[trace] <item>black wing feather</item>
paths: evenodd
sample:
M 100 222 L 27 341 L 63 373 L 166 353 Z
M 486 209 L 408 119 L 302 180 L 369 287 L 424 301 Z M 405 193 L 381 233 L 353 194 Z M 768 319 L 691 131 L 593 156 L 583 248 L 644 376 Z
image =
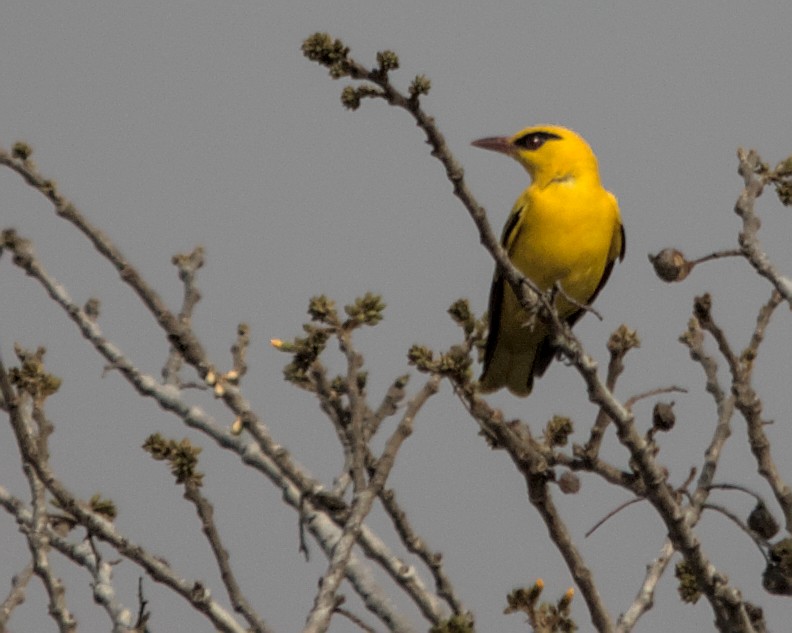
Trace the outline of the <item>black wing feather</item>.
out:
M 483 369 L 481 379 L 486 375 L 498 343 L 497 335 L 500 330 L 500 322 L 503 299 L 506 283 L 504 276 L 497 266 L 493 278 L 489 301 L 489 328 L 485 351 Z M 517 235 L 510 239 L 512 232 L 519 221 L 522 214 L 522 209 L 516 213 L 512 213 L 503 230 L 501 240 L 502 247 L 508 251 L 508 243 L 515 243 Z

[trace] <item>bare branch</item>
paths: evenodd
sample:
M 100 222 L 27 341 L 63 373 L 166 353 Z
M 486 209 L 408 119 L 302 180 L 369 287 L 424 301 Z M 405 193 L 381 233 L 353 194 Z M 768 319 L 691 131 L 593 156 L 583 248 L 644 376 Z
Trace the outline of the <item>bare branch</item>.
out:
M 383 489 L 379 496 L 385 510 L 390 517 L 401 540 L 410 552 L 418 556 L 430 570 L 434 578 L 438 595 L 448 603 L 454 614 L 465 614 L 467 610 L 457 595 L 450 580 L 443 567 L 443 558 L 441 552 L 432 552 L 425 541 L 414 530 L 410 524 L 406 514 L 397 503 L 394 489 Z
M 631 410 L 635 403 L 641 400 L 667 393 L 687 393 L 688 391 L 686 388 L 674 385 L 667 387 L 660 387 L 637 394 L 629 398 L 625 403 L 625 407 L 630 410 Z
M 100 559 L 89 538 L 75 545 L 65 539 L 56 528 L 49 525 L 44 527 L 49 544 L 56 550 L 67 558 L 88 571 L 92 577 L 92 588 L 95 601 L 104 608 L 113 624 L 113 633 L 126 633 L 133 623 L 132 613 L 118 602 L 112 582 L 112 565 Z M 10 495 L 6 489 L 0 486 L 0 503 L 8 512 L 14 516 L 23 531 L 33 530 L 33 511 L 20 500 Z
M 29 563 L 20 571 L 12 576 L 12 586 L 9 593 L 0 605 L 0 633 L 7 633 L 6 625 L 15 608 L 25 602 L 25 592 L 30 580 L 33 576 L 33 564 Z
M 174 255 L 171 262 L 178 267 L 180 278 L 184 286 L 182 304 L 178 317 L 181 322 L 190 325 L 192 321 L 193 311 L 202 296 L 195 283 L 197 272 L 203 265 L 204 261 L 203 247 L 196 247 L 191 253 Z M 175 347 L 171 345 L 168 356 L 162 371 L 163 380 L 167 384 L 180 385 L 179 372 L 183 362 L 182 356 Z
M 647 567 L 647 571 L 643 582 L 635 598 L 628 609 L 619 617 L 614 633 L 629 633 L 635 626 L 642 615 L 653 607 L 655 590 L 675 551 L 674 547 L 670 540 L 666 540 L 658 555 Z
M 304 633 L 322 633 L 327 630 L 333 611 L 336 606 L 336 593 L 343 577 L 345 568 L 363 520 L 370 510 L 375 499 L 384 486 L 401 444 L 411 434 L 414 417 L 429 397 L 438 391 L 440 377 L 432 377 L 423 388 L 410 402 L 401 421 L 387 441 L 381 456 L 366 488 L 357 491 L 353 500 L 350 513 L 340 538 L 334 549 L 330 565 L 320 581 L 320 588 L 304 628 Z
M 639 345 L 637 333 L 623 324 L 611 334 L 607 345 L 610 356 L 606 379 L 607 390 L 614 391 L 618 377 L 624 372 L 624 358 L 629 351 Z M 581 454 L 585 454 L 588 459 L 592 460 L 596 459 L 610 419 L 603 408 L 600 408 L 591 430 L 589 439 Z
M 737 153 L 739 164 L 738 172 L 743 178 L 745 186 L 735 205 L 735 213 L 742 219 L 743 227 L 739 234 L 739 243 L 743 254 L 759 275 L 767 278 L 788 304 L 792 307 L 792 280 L 785 276 L 781 275 L 769 259 L 762 247 L 758 237 L 758 232 L 761 225 L 761 221 L 755 212 L 754 206 L 766 183 L 767 177 L 757 153 L 752 150 L 739 149 Z
M 591 570 L 586 565 L 581 554 L 572 541 L 565 524 L 560 517 L 547 487 L 548 463 L 531 436 L 529 430 L 518 422 L 510 424 L 504 423 L 500 411 L 492 409 L 481 399 L 458 392 L 463 403 L 495 447 L 505 449 L 528 483 L 530 502 L 535 506 L 546 525 L 551 539 L 562 554 L 567 565 L 586 602 L 593 622 L 599 632 L 613 631 L 612 620 L 596 587 Z
M 212 505 L 201 492 L 198 484 L 193 479 L 188 479 L 185 483 L 184 497 L 193 503 L 200 518 L 203 531 L 209 542 L 216 561 L 221 573 L 221 577 L 232 605 L 237 612 L 241 613 L 256 633 L 268 633 L 269 629 L 264 621 L 251 606 L 242 591 L 231 568 L 228 552 L 224 547 L 218 530 L 214 520 L 214 510 Z
M 35 258 L 29 244 L 18 248 L 17 261 L 30 275 L 39 280 L 50 295 L 66 312 L 99 353 L 115 367 L 141 395 L 153 398 L 162 408 L 175 414 L 187 424 L 212 438 L 220 447 L 236 452 L 244 463 L 255 468 L 267 476 L 275 485 L 284 490 L 283 499 L 297 509 L 302 507 L 309 529 L 329 557 L 332 553 L 340 533 L 333 521 L 320 510 L 307 503 L 301 505 L 304 495 L 310 495 L 323 489 L 321 484 L 309 477 L 284 448 L 275 442 L 265 425 L 260 421 L 236 387 L 230 384 L 225 387 L 222 398 L 245 423 L 245 427 L 256 441 L 253 446 L 218 424 L 199 407 L 189 405 L 182 400 L 180 392 L 175 388 L 161 385 L 151 376 L 141 373 L 123 354 L 117 347 L 104 338 L 98 325 L 85 315 L 81 309 L 71 301 L 65 289 L 49 276 Z M 423 611 L 440 613 L 435 600 L 415 574 L 404 574 L 409 566 L 392 554 L 387 546 L 367 527 L 363 526 L 359 535 L 362 549 L 381 564 L 386 571 L 410 596 Z M 361 564 L 353 558 L 347 567 L 347 577 L 368 608 L 395 630 L 406 630 L 406 625 L 396 613 L 373 578 Z M 22 240 L 17 240 L 5 246 L 11 248 Z

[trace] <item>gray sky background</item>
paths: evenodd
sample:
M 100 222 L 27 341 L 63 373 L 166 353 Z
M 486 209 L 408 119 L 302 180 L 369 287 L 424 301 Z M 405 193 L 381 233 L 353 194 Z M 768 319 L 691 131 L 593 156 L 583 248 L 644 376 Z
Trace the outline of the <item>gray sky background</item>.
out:
M 84 213 L 110 235 L 174 308 L 181 290 L 169 257 L 203 243 L 208 255 L 194 327 L 219 366 L 227 365 L 237 322 L 250 322 L 253 340 L 244 390 L 279 440 L 316 475 L 330 482 L 340 461 L 334 434 L 311 397 L 281 381 L 286 357 L 268 346 L 269 338 L 299 335 L 309 296 L 324 292 L 342 305 L 368 290 L 382 293 L 388 306 L 384 323 L 356 338 L 368 364 L 372 400 L 407 369 L 406 351 L 416 341 L 442 350 L 460 337 L 444 310 L 459 296 L 469 297 L 478 314 L 485 309 L 493 265 L 471 222 L 409 117 L 376 101 L 348 113 L 338 102 L 342 86 L 300 55 L 301 40 L 319 29 L 344 39 L 358 60 L 371 65 L 377 50 L 394 49 L 403 68 L 392 76 L 404 88 L 416 73 L 427 73 L 434 87 L 424 102 L 464 167 L 469 184 L 498 230 L 528 178 L 515 162 L 468 146 L 471 140 L 545 122 L 568 125 L 587 137 L 599 157 L 603 181 L 619 198 L 627 233 L 627 256 L 596 303 L 605 321 L 589 316 L 576 327 L 589 352 L 604 362 L 606 336 L 622 322 L 639 330 L 643 347 L 631 353 L 617 393 L 622 397 L 675 383 L 691 390 L 675 396 L 678 426 L 663 442 L 661 457 L 677 484 L 700 462 L 716 421 L 712 399 L 703 393 L 703 375 L 678 342 L 696 294 L 712 291 L 715 313 L 738 348 L 744 345 L 769 288 L 737 260 L 699 267 L 683 285 L 667 286 L 655 278 L 645 255 L 672 244 L 692 257 L 735 245 L 738 220 L 731 210 L 741 187 L 734 150 L 754 146 L 771 165 L 791 153 L 790 3 L 684 2 L 326 2 L 33 2 L 0 6 L 0 144 L 29 141 L 39 166 Z M 119 529 L 166 558 L 187 577 L 207 580 L 216 596 L 222 593 L 194 516 L 163 464 L 152 462 L 139 446 L 150 432 L 190 438 L 205 447 L 201 465 L 242 586 L 275 631 L 299 631 L 326 563 L 316 547 L 310 564 L 297 555 L 296 517 L 273 487 L 148 402 L 142 402 L 117 374 L 101 377 L 102 361 L 44 294 L 5 259 L 0 267 L 0 344 L 6 363 L 13 359 L 13 342 L 48 348 L 47 364 L 65 383 L 48 407 L 54 421 L 53 463 L 69 487 L 87 497 L 100 490 L 119 504 Z M 526 498 L 524 483 L 504 454 L 491 452 L 446 385 L 421 415 L 390 480 L 429 546 L 444 552 L 450 575 L 484 631 L 525 631 L 521 617 L 501 615 L 508 590 L 543 577 L 549 598 L 563 594 L 571 579 Z M 5 169 L 0 172 L 0 218 L 33 240 L 40 256 L 80 303 L 92 295 L 102 300 L 101 327 L 142 368 L 157 376 L 166 352 L 161 332 L 108 265 L 20 179 Z M 614 618 L 628 606 L 665 533 L 646 503 L 628 508 L 581 544 Z M 764 605 L 772 631 L 788 629 L 789 599 L 770 596 L 759 588 L 763 561 L 751 542 L 720 516 L 707 515 L 698 529 L 705 551 L 752 601 Z M 585 429 L 595 414 L 576 372 L 556 362 L 526 401 L 499 394 L 491 401 L 538 429 L 554 413 L 567 414 Z M 755 380 L 780 451 L 789 446 L 790 315 L 778 309 L 759 360 Z M 712 614 L 706 603 L 681 607 L 669 573 L 638 631 L 711 630 Z M 626 496 L 586 476 L 583 494 L 558 500 L 577 538 Z M 768 189 L 760 201 L 763 245 L 782 270 L 792 271 L 789 213 Z M 149 582 L 154 632 L 210 630 L 208 623 Z M 717 480 L 749 482 L 764 494 L 737 417 L 732 436 Z M 0 596 L 29 553 L 11 518 L 0 513 Z M 92 605 L 87 577 L 61 566 L 82 631 L 107 630 L 107 621 Z M 0 429 L 0 482 L 21 497 L 28 496 L 9 429 Z M 41 591 L 33 588 L 12 622 L 13 631 L 53 630 Z M 126 562 L 115 571 L 124 602 L 134 609 L 138 570 Z M 744 495 L 719 493 L 715 498 L 744 516 L 752 505 Z M 641 427 L 647 426 L 652 400 L 636 407 Z M 575 608 L 582 631 L 591 628 L 579 596 Z M 624 465 L 624 451 L 611 447 L 606 454 Z M 389 535 L 387 524 L 378 514 L 371 521 Z

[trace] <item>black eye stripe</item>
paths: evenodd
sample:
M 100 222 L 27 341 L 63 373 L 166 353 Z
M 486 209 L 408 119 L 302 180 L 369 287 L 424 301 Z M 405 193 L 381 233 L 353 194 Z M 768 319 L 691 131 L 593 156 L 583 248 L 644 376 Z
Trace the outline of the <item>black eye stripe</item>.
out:
M 533 131 L 522 136 L 514 141 L 514 144 L 528 150 L 535 150 L 542 146 L 547 140 L 559 140 L 562 138 L 558 135 L 550 132 L 542 131 Z

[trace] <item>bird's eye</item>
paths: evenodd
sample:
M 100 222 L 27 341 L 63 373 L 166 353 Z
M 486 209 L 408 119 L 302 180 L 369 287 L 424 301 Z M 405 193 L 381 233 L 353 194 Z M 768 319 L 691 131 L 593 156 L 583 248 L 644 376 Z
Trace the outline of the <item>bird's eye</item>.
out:
M 553 133 L 542 131 L 534 131 L 536 132 L 531 132 L 515 140 L 514 144 L 527 150 L 534 151 L 540 148 L 546 141 L 554 139 L 560 139 L 561 137 Z
M 537 150 L 546 140 L 536 133 L 531 133 L 521 137 L 515 141 L 515 145 L 528 150 Z

